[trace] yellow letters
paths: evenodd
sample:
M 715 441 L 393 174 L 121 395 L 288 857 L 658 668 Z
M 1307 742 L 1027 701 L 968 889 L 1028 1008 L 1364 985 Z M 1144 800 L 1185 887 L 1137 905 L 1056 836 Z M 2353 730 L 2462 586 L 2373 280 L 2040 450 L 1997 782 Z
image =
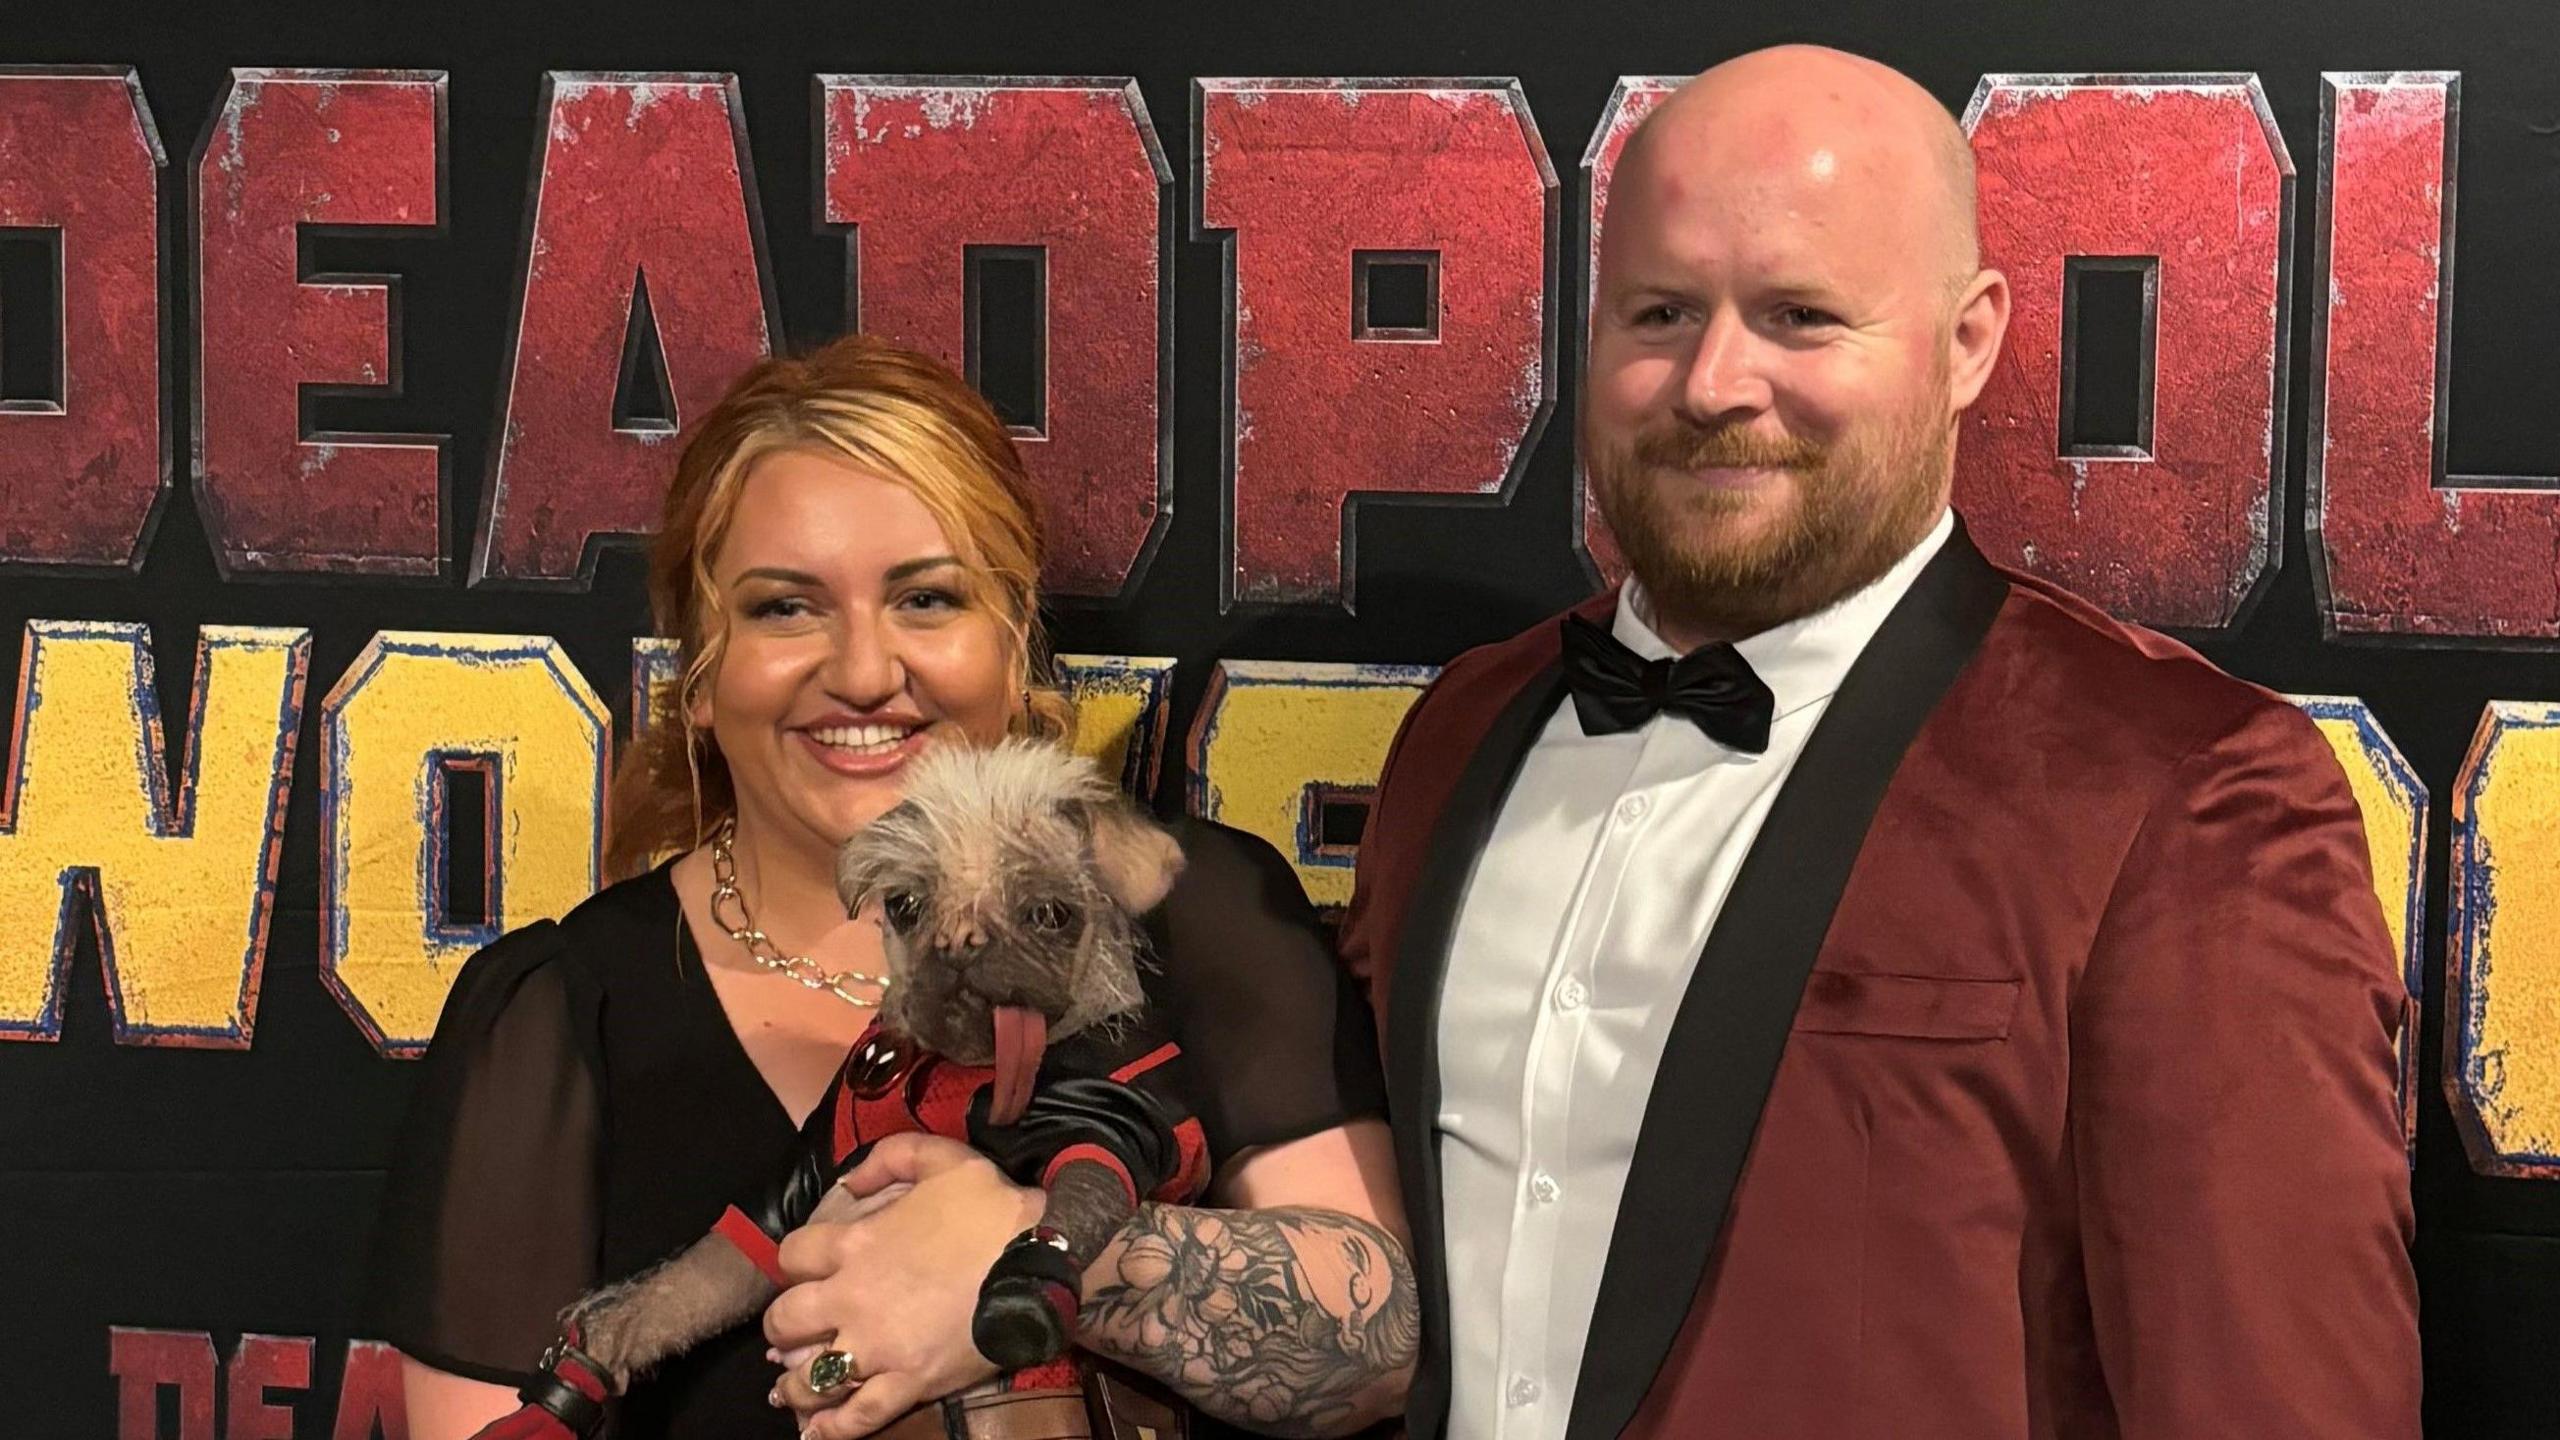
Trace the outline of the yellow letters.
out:
M 2560 705 L 2496 700 L 2487 707 L 2452 794 L 2445 1083 L 2448 1100 L 2475 1170 L 2494 1175 L 2560 1178 L 2560 1007 L 2560 827 Z
M 472 952 L 508 929 L 563 914 L 598 888 L 610 735 L 605 707 L 554 641 L 541 637 L 382 632 L 362 652 L 323 703 L 321 742 L 321 972 L 324 981 L 382 1054 L 415 1056 L 430 1037 L 452 979 Z M 444 906 L 446 799 L 454 770 L 482 772 L 490 821 L 484 916 L 460 921 Z
M 1435 670 L 1426 666 L 1229 661 L 1214 670 L 1188 743 L 1189 807 L 1192 813 L 1261 835 L 1291 859 L 1312 902 L 1335 910 L 1349 902 L 1358 832 L 1398 725 Z
M 1065 686 L 1077 705 L 1077 727 L 1071 743 L 1077 752 L 1089 757 L 1143 802 L 1152 794 L 1160 772 L 1166 729 L 1166 713 L 1175 661 L 1170 658 L 1061 654 L 1057 659 Z
M 0 796 L 0 1038 L 51 1041 L 61 1037 L 63 989 L 83 897 L 98 939 L 116 1040 L 128 1044 L 244 1049 L 251 1043 L 310 653 L 308 630 L 207 625 L 200 633 L 183 771 L 171 793 L 147 626 L 127 623 L 36 620 L 27 625 L 9 769 Z

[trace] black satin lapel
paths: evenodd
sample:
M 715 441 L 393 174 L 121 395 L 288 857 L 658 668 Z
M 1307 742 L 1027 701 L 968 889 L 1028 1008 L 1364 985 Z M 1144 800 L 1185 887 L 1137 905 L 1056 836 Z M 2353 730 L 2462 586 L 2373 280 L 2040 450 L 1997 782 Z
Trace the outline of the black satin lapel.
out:
M 1778 796 L 1735 880 L 1674 1019 L 1640 1129 L 1587 1339 L 1566 1440 L 1606 1440 L 1622 1433 L 1650 1389 L 1692 1306 L 1748 1152 L 1804 987 L 1874 815 L 1910 744 L 1978 647 L 2007 596 L 2008 584 L 1980 555 L 1959 525 L 1853 664 Z
M 1408 1209 L 1423 1314 L 1422 1357 L 1407 1401 L 1406 1430 L 1412 1440 L 1436 1440 L 1445 1419 L 1449 1369 L 1446 1274 L 1436 1130 L 1441 1090 L 1436 1039 L 1440 992 L 1461 899 L 1493 829 L 1504 796 L 1562 693 L 1561 667 L 1550 664 L 1514 695 L 1486 730 L 1434 826 L 1430 851 L 1403 918 L 1389 993 L 1387 1064 L 1392 1126 Z

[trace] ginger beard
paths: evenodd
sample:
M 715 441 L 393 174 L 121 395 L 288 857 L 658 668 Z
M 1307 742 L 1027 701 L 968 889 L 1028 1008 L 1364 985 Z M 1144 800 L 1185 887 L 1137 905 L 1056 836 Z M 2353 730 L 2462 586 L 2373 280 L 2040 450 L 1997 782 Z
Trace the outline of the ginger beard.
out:
M 1676 617 L 1687 628 L 1737 640 L 1827 608 L 1879 578 L 1924 536 L 1939 514 L 1953 459 L 1948 360 L 1940 349 L 1910 412 L 1850 427 L 1830 446 L 1799 439 L 1772 441 L 1735 426 L 1706 430 L 1671 412 L 1618 445 L 1593 437 L 1586 448 L 1601 514 L 1658 616 Z M 1762 468 L 1786 471 L 1786 477 L 1740 490 L 1685 480 L 1680 473 L 1712 468 Z M 1760 519 L 1754 514 L 1775 506 L 1783 512 Z

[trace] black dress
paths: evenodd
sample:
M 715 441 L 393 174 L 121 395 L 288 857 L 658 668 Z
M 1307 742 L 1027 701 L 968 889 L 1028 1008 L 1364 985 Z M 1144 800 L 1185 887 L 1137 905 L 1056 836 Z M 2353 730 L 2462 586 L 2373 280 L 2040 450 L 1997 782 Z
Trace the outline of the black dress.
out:
M 788 1159 L 798 1129 L 738 1043 L 688 933 L 666 867 L 601 891 L 564 919 L 511 932 L 468 962 L 450 992 L 406 1122 L 378 1224 L 368 1315 L 372 1334 L 438 1370 L 514 1387 L 554 1336 L 560 1311 L 585 1291 L 658 1262 L 697 1240 L 734 1199 L 752 1193 Z M 1188 819 L 1174 826 L 1189 864 L 1146 926 L 1153 945 L 1149 995 L 1183 1046 L 1214 1161 L 1384 1112 L 1383 1090 L 1367 1007 L 1339 969 L 1291 868 L 1260 838 Z M 789 1417 L 764 1402 L 776 1372 L 752 1321 L 671 1362 L 634 1387 L 618 1409 L 617 1438 L 796 1433 Z

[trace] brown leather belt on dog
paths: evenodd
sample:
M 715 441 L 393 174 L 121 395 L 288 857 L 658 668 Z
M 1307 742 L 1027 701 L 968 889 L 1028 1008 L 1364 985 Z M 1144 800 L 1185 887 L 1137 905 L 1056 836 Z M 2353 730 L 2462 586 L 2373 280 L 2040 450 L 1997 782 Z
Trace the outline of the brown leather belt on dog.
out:
M 913 1410 L 878 1433 L 881 1440 L 1185 1440 L 1186 1418 L 1179 1407 L 1138 1389 L 1118 1375 L 1097 1375 L 1084 1390 L 1044 1389 L 957 1397 Z

